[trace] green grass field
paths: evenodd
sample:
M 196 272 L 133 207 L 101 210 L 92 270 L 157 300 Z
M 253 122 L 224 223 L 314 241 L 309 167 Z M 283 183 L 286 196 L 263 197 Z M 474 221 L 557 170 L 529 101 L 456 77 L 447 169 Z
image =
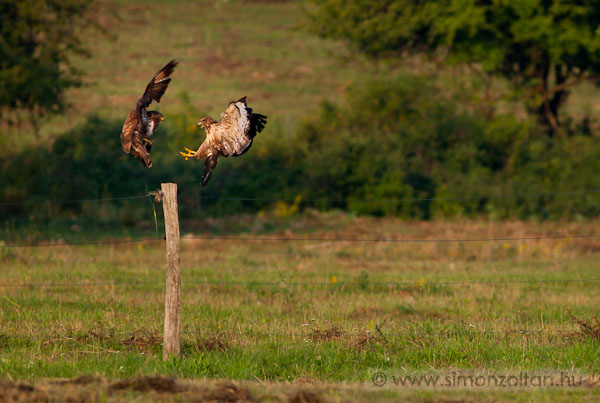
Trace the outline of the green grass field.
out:
M 516 242 L 405 244 L 388 243 L 200 240 L 184 229 L 181 254 L 183 304 L 182 358 L 166 362 L 161 359 L 164 304 L 164 246 L 162 241 L 120 245 L 2 249 L 0 281 L 0 373 L 12 379 L 66 378 L 87 374 L 114 379 L 144 374 L 265 382 L 294 394 L 301 383 L 320 396 L 341 400 L 355 396 L 393 399 L 403 396 L 427 401 L 432 396 L 470 397 L 474 391 L 467 388 L 403 388 L 392 385 L 379 389 L 369 383 L 377 369 L 389 374 L 446 374 L 451 371 L 508 374 L 524 372 L 544 373 L 556 378 L 562 370 L 583 377 L 586 386 L 574 388 L 528 388 L 510 391 L 502 388 L 486 390 L 498 399 L 569 400 L 575 397 L 598 397 L 595 374 L 599 373 L 599 329 L 592 319 L 600 302 L 597 281 L 481 284 L 440 284 L 436 282 L 597 279 L 600 242 L 596 239 L 544 240 Z M 392 219 L 354 218 L 339 214 L 309 213 L 291 220 L 270 215 L 240 218 L 247 227 L 278 226 L 282 229 L 268 236 L 333 238 L 337 237 L 434 239 L 439 238 L 473 238 L 558 233 L 593 233 L 597 223 L 443 222 L 408 222 Z M 107 381 L 97 378 L 90 387 L 102 396 Z M 204 228 L 227 227 L 230 219 L 202 223 Z M 253 398 L 259 399 L 258 384 L 245 382 Z M 575 318 L 591 326 L 587 331 Z

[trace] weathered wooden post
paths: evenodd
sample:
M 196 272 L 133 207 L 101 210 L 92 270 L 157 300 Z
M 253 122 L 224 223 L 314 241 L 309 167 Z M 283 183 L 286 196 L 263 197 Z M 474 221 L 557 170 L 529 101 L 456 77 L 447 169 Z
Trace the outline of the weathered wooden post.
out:
M 173 183 L 161 183 L 163 210 L 164 214 L 166 238 L 166 254 L 167 260 L 166 283 L 165 310 L 163 355 L 163 359 L 166 360 L 180 355 L 180 309 L 181 305 L 180 288 L 180 267 L 179 244 L 180 237 L 178 215 L 177 190 L 177 184 Z

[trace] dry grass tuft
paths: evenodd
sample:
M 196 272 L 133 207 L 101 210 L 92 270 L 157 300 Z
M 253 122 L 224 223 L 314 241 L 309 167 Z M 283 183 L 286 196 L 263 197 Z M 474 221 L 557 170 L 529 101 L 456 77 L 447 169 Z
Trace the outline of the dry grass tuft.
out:
M 593 316 L 590 320 L 580 319 L 576 317 L 568 311 L 567 311 L 572 320 L 577 323 L 580 327 L 580 334 L 586 337 L 594 339 L 600 341 L 600 321 L 597 317 Z

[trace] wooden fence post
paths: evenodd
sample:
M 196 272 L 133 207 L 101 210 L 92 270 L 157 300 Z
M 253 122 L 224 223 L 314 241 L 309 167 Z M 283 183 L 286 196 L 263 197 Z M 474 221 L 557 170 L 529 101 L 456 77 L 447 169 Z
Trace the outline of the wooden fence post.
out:
M 167 260 L 166 283 L 165 310 L 163 354 L 163 359 L 167 360 L 173 357 L 178 357 L 180 353 L 180 308 L 181 304 L 180 293 L 180 267 L 179 244 L 180 235 L 179 228 L 177 194 L 177 184 L 173 183 L 162 183 L 161 185 L 166 237 L 166 254 Z

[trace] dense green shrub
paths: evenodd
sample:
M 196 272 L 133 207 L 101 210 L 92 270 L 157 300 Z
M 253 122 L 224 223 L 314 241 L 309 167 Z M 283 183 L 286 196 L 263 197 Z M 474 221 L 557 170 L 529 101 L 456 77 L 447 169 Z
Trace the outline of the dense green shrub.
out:
M 589 133 L 573 131 L 563 136 L 548 137 L 536 123 L 518 121 L 513 116 L 503 115 L 487 121 L 477 113 L 477 106 L 471 106 L 468 113 L 462 104 L 442 93 L 423 79 L 411 75 L 362 83 L 350 90 L 346 103 L 342 105 L 323 104 L 320 115 L 308 121 L 300 131 L 297 143 L 303 151 L 295 157 L 304 160 L 306 182 L 301 189 L 310 189 L 311 198 L 332 198 L 346 200 L 342 206 L 355 212 L 380 215 L 387 214 L 425 218 L 440 216 L 489 214 L 493 217 L 550 218 L 597 215 L 600 210 L 600 197 L 595 193 L 572 195 L 534 195 L 558 190 L 567 191 L 598 188 L 593 172 L 600 168 L 600 144 Z M 436 198 L 441 200 L 409 201 L 416 198 Z

